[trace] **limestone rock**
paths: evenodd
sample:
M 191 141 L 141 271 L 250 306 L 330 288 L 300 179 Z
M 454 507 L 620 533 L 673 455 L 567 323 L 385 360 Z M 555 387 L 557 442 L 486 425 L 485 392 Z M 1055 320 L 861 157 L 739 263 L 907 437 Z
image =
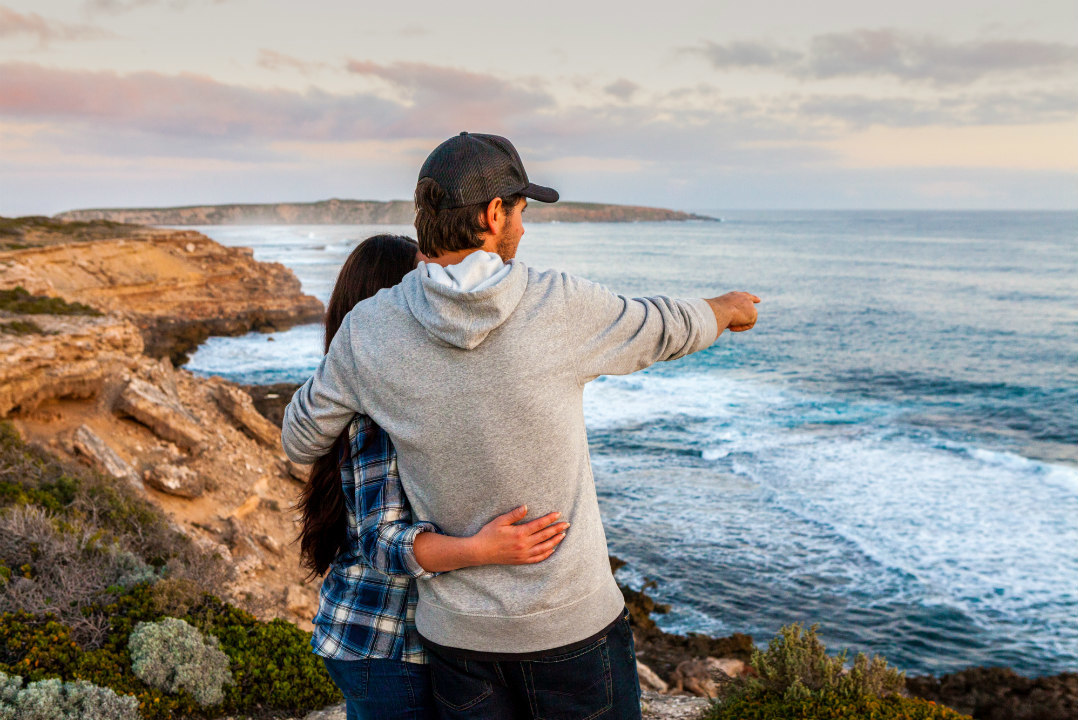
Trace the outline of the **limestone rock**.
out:
M 160 437 L 188 449 L 194 448 L 205 442 L 206 437 L 200 428 L 198 421 L 157 387 L 137 378 L 133 378 L 119 396 L 115 407 L 118 411 L 129 415 L 148 427 Z
M 205 490 L 205 484 L 203 480 L 198 474 L 186 467 L 164 464 L 160 464 L 145 473 L 146 484 L 164 493 L 179 497 L 192 498 L 201 496 Z
M 694 658 L 682 662 L 677 666 L 673 674 L 673 687 L 670 692 L 680 692 L 685 691 L 697 696 L 713 698 L 718 696 L 718 683 L 713 669 L 707 659 Z
M 317 613 L 317 604 L 313 599 L 309 593 L 304 587 L 294 585 L 286 588 L 284 598 L 284 605 L 287 610 L 297 616 L 310 619 Z
M 140 485 L 137 475 L 134 469 L 94 432 L 84 424 L 78 427 L 73 434 L 72 443 L 74 450 L 86 457 L 92 464 L 105 473 L 117 479 L 126 480 L 136 485 Z
M 282 549 L 279 543 L 272 537 L 266 534 L 262 534 L 257 537 L 258 542 L 267 550 L 276 555 L 282 555 Z
M 97 396 L 104 386 L 136 363 L 144 347 L 138 329 L 130 323 L 116 318 L 87 316 L 9 315 L 4 320 L 31 320 L 43 330 L 42 334 L 15 335 L 0 333 L 0 418 L 15 410 L 30 412 L 45 401 L 56 398 L 76 397 L 91 398 Z
M 256 409 L 250 396 L 239 388 L 226 384 L 215 386 L 214 397 L 219 407 L 247 434 L 256 440 L 269 447 L 280 447 L 281 430 L 275 426 Z
M 668 684 L 664 681 L 650 668 L 637 660 L 637 670 L 641 687 L 643 690 L 651 690 L 662 693 L 668 691 Z
M 729 678 L 733 679 L 745 674 L 747 667 L 743 661 L 735 658 L 721 658 L 708 657 L 705 661 L 712 672 L 720 672 Z

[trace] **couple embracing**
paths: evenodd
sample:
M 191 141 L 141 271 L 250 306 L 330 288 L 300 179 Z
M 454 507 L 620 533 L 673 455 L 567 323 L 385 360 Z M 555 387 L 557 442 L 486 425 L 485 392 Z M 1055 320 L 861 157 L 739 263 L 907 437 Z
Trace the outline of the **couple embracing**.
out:
M 516 149 L 502 136 L 462 133 L 439 145 L 424 162 L 415 194 L 418 244 L 398 236 L 374 236 L 359 245 L 342 268 L 326 314 L 326 353 L 313 377 L 297 390 L 285 412 L 281 442 L 292 461 L 315 464 L 304 494 L 301 547 L 307 568 L 324 577 L 312 644 L 346 698 L 348 718 L 639 719 L 639 689 L 632 633 L 621 592 L 612 577 L 590 464 L 582 405 L 583 386 L 603 374 L 626 374 L 709 347 L 723 330 L 747 330 L 755 324 L 757 297 L 736 291 L 713 299 L 627 298 L 569 274 L 531 269 L 515 259 L 527 199 L 555 203 L 558 192 L 529 182 Z

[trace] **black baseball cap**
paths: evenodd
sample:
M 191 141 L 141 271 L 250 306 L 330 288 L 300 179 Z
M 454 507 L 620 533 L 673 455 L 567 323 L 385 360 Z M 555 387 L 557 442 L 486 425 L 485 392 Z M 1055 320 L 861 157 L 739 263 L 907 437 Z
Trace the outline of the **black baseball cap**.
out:
M 517 194 L 546 203 L 556 202 L 560 197 L 556 190 L 530 182 L 517 151 L 508 139 L 497 135 L 462 132 L 441 144 L 430 153 L 420 170 L 419 179 L 432 178 L 446 194 L 438 209 L 448 209 L 489 202 L 495 198 Z

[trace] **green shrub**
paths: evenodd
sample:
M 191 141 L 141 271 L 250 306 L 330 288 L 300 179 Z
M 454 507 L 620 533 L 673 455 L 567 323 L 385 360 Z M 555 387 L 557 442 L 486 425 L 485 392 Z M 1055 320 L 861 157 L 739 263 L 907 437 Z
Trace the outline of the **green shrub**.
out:
M 72 641 L 70 630 L 53 618 L 32 616 L 24 613 L 0 615 L 0 671 L 36 680 L 48 678 L 81 679 L 137 698 L 143 719 L 160 720 L 175 717 L 206 717 L 273 710 L 299 714 L 340 701 L 340 695 L 317 656 L 310 652 L 310 635 L 282 620 L 263 623 L 246 612 L 206 594 L 183 619 L 204 633 L 218 638 L 220 650 L 229 658 L 234 684 L 225 687 L 223 701 L 210 711 L 203 709 L 186 689 L 173 695 L 145 684 L 134 672 L 127 642 L 138 623 L 161 620 L 155 588 L 145 584 L 133 587 L 93 611 L 110 619 L 107 636 L 99 648 L 85 650 Z
M 0 310 L 20 314 L 78 315 L 101 316 L 101 312 L 87 305 L 77 302 L 71 303 L 59 298 L 34 295 L 21 286 L 7 290 L 0 290 Z
M 707 720 L 885 720 L 956 720 L 967 717 L 934 703 L 902 697 L 905 681 L 904 674 L 890 667 L 882 657 L 858 654 L 851 668 L 846 667 L 847 651 L 831 657 L 818 637 L 816 625 L 805 631 L 798 623 L 781 628 L 778 636 L 771 640 L 765 651 L 754 650 L 751 662 L 754 673 L 739 678 L 724 686 L 722 698 L 711 706 Z
M 878 655 L 869 660 L 864 654 L 858 654 L 851 669 L 846 669 L 847 651 L 831 657 L 817 635 L 817 626 L 813 625 L 807 632 L 797 623 L 780 628 L 780 634 L 770 641 L 766 651 L 755 650 L 750 663 L 756 672 L 756 676 L 747 676 L 732 684 L 728 692 L 733 696 L 744 692 L 760 691 L 768 697 L 781 697 L 788 701 L 801 700 L 818 691 L 830 691 L 846 698 L 857 698 L 868 695 L 882 697 L 901 692 L 906 684 L 904 674 L 890 667 Z
M 758 691 L 714 704 L 705 716 L 706 720 L 950 720 L 970 720 L 969 716 L 963 715 L 945 707 L 924 700 L 893 696 L 882 698 L 871 695 L 851 698 L 842 696 L 834 691 L 811 693 L 804 698 L 790 699 Z
M 132 662 L 132 669 L 136 676 L 148 685 L 174 693 L 185 688 L 201 706 L 216 705 L 223 700 L 223 687 L 232 682 L 228 657 L 220 650 L 218 640 L 212 636 L 204 637 L 197 629 L 180 619 L 166 617 L 159 621 L 139 623 L 129 637 L 128 647 Z
M 16 320 L 8 322 L 0 322 L 0 333 L 15 335 L 44 334 L 43 328 L 32 321 Z
M 188 616 L 187 620 L 204 632 L 216 636 L 231 661 L 234 683 L 226 689 L 225 708 L 238 711 L 258 705 L 297 712 L 326 706 L 341 699 L 339 691 L 327 674 L 321 660 L 310 651 L 310 635 L 288 622 L 278 619 L 265 623 L 259 621 L 249 613 L 211 596 Z
M 85 681 L 63 682 L 57 679 L 50 679 L 33 682 L 22 688 L 22 677 L 0 674 L 0 720 L 16 719 L 23 720 L 139 720 L 138 703 L 134 697 L 118 695 L 108 688 L 99 687 Z

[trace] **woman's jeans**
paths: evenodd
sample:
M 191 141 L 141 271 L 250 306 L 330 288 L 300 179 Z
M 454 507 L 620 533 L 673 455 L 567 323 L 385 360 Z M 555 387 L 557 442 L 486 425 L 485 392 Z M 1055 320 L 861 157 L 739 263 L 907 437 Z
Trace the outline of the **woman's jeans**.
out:
M 369 659 L 354 661 L 336 660 L 322 657 L 329 675 L 342 692 L 346 701 L 347 720 L 433 720 L 435 716 L 428 665 L 383 659 Z

